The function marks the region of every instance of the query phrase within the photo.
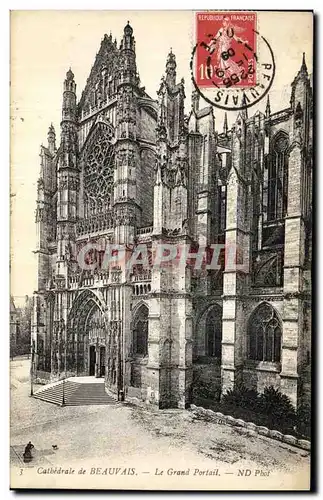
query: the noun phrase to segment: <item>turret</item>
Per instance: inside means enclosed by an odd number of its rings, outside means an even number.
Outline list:
[[[120,72],[120,83],[131,83],[135,85],[139,85],[139,78],[137,74],[136,61],[135,44],[135,40],[133,34],[133,30],[128,21],[128,22],[124,29],[124,34],[120,46],[121,63]]]
[[[66,75],[64,83],[61,129],[61,152],[59,162],[59,169],[66,168],[76,168],[76,152],[77,146],[76,123],[76,86],[73,73],[70,68]]]
[[[312,104],[312,91],[305,58],[305,54],[303,52],[302,63],[300,69],[291,85],[292,88],[290,104],[294,114],[293,126],[291,140],[291,144],[294,141],[300,142],[304,141],[304,144],[308,143],[311,134],[310,119],[310,111]]]
[[[126,50],[130,50],[134,52],[135,52],[135,42],[133,34],[133,29],[130,25],[128,20],[127,24],[124,29],[124,34],[121,43],[120,51]]]
[[[76,84],[74,80],[74,75],[70,67],[66,74],[66,78],[64,82],[63,102],[62,111],[62,120],[70,120],[74,121],[76,117]]]
[[[137,100],[139,80],[136,69],[135,41],[132,28],[128,22],[124,29],[124,35],[121,42],[120,49],[120,75],[117,94],[117,122],[116,133],[117,141],[115,147],[115,169],[114,200],[116,217],[115,218],[115,242],[122,244],[129,244],[133,242],[135,236],[136,226],[140,224],[141,211],[139,206],[140,200],[138,199],[137,180],[138,165],[140,161],[140,155],[138,145],[136,142],[137,128],[137,111],[138,107]]]
[[[64,82],[61,129],[61,142],[59,151],[58,170],[57,220],[57,267],[56,271],[58,275],[67,275],[68,268],[66,264],[70,259],[71,255],[70,245],[74,242],[75,234],[75,225],[77,214],[77,197],[79,185],[79,173],[77,163],[77,155],[78,145],[76,115],[76,86],[73,71],[69,69]]]

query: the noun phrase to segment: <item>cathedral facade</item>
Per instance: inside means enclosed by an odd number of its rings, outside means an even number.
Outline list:
[[[230,130],[225,117],[222,131],[215,129],[216,107],[204,107],[197,93],[193,91],[191,112],[186,116],[184,109],[185,92],[183,80],[177,81],[175,55],[170,51],[166,61],[166,71],[157,93],[158,100],[152,99],[141,85],[137,69],[133,29],[127,24],[120,44],[105,35],[81,97],[77,103],[74,73],[69,69],[64,83],[60,140],[58,144],[53,126],[49,127],[47,147],[41,146],[36,212],[38,277],[33,324],[34,378],[46,382],[72,376],[104,377],[106,390],[121,400],[133,397],[162,408],[173,407],[185,408],[192,400],[196,382],[208,384],[220,395],[242,383],[261,392],[267,386],[273,386],[289,396],[295,406],[310,401],[311,327],[312,96],[312,89],[304,57],[299,71],[292,82],[289,107],[272,114],[268,98],[265,112],[248,116],[247,109],[239,113]],[[166,245],[178,248],[236,248],[236,265],[227,267],[221,251],[219,270],[206,265],[196,268],[188,263],[181,270],[175,265],[135,265],[130,269],[116,261],[102,267],[105,246],[118,245],[129,258],[140,244],[148,249],[149,258]],[[78,256],[86,248],[90,248],[82,268]]]

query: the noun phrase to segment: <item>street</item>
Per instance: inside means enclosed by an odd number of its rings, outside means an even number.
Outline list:
[[[246,430],[209,422],[194,416],[192,411],[147,409],[128,404],[117,403],[104,406],[59,407],[30,397],[29,370],[29,360],[17,358],[10,362],[11,372],[11,461],[14,470],[37,468],[39,478],[48,467],[90,467],[92,479],[100,483],[100,471],[93,472],[92,470],[118,466],[135,468],[136,475],[144,481],[152,475],[158,482],[158,471],[163,471],[168,478],[177,481],[175,488],[184,487],[185,473],[189,468],[190,481],[194,482],[194,476],[203,476],[204,488],[225,487],[220,481],[226,476],[226,487],[230,488],[239,470],[250,470],[253,477],[260,475],[254,471],[262,471],[263,489],[269,477],[281,476],[281,488],[289,484],[288,475],[309,472],[309,452],[264,437],[248,435]],[[30,440],[35,447],[34,459],[31,464],[24,464],[21,459],[24,448]],[[78,487],[75,482],[68,487]],[[158,487],[162,488],[164,483],[160,482]],[[208,473],[202,471],[213,471],[213,475]],[[146,483],[138,482],[138,487]]]

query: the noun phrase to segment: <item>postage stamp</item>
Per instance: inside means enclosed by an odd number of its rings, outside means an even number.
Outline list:
[[[257,39],[256,35],[257,23],[257,13],[229,12],[196,13],[196,32],[198,47],[197,46],[196,82],[201,87],[210,87],[215,86],[219,88],[223,87],[228,88],[233,86],[237,88],[246,87],[253,87],[256,83],[256,66],[257,60],[256,47]]]
[[[193,84],[200,95],[210,104],[216,107],[227,110],[234,110],[245,109],[258,103],[268,92],[273,82],[275,74],[275,63],[274,54],[268,41],[259,32],[257,26],[257,13],[248,11],[234,12],[226,11],[222,12],[196,12],[196,38],[191,61],[191,77]]]

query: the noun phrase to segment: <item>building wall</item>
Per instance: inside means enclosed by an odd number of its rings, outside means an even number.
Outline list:
[[[95,311],[100,311],[105,330],[96,347],[106,347],[106,388],[115,394],[133,397],[162,406],[185,406],[189,400],[192,383],[211,386],[215,398],[241,383],[262,392],[266,386],[272,385],[289,395],[296,406],[301,401],[310,401],[309,367],[311,352],[310,276],[305,254],[311,205],[311,150],[310,119],[311,95],[306,68],[302,66],[291,87],[291,106],[272,115],[269,100],[265,114],[259,113],[249,117],[240,113],[230,130],[225,122],[222,132],[215,125],[214,110],[210,107],[200,109],[196,95],[192,96],[192,112],[184,118],[184,84],[176,82],[176,60],[171,52],[167,58],[166,77],[158,92],[159,105],[145,94],[137,80],[132,30],[126,26],[123,44],[130,44],[129,71],[118,84],[115,70],[120,51],[107,36],[103,42],[77,109],[68,108],[73,124],[70,129],[62,128],[61,146],[57,149],[50,131],[48,147],[42,149],[42,161],[37,203],[38,251],[38,289],[36,294],[33,333],[36,350],[44,350],[38,361],[39,372],[51,371],[53,379],[69,374],[87,374],[89,369],[88,353],[82,370],[65,368],[65,345],[92,329],[90,320]],[[77,198],[77,211],[81,221],[84,217],[83,202],[84,163],[82,148],[95,134],[96,124],[106,120],[112,143],[118,162],[114,171],[114,199],[110,215],[113,222],[105,227],[89,224],[83,235],[84,240],[108,236],[110,242],[132,245],[139,240],[153,247],[159,243],[198,244],[229,243],[238,247],[237,263],[244,268],[213,272],[185,270],[182,275],[174,268],[154,269],[150,276],[136,278],[113,265],[105,275],[98,269],[80,273],[73,252],[76,222],[72,206]],[[280,221],[268,222],[266,215],[264,178],[272,160],[274,140],[284,131],[288,137],[288,207]],[[282,329],[281,358],[279,362],[249,359],[248,338],[253,312],[263,302],[270,304],[276,312]],[[222,358],[209,357],[206,347],[206,319],[208,313],[214,305],[220,308],[222,316]],[[144,302],[149,309],[147,355],[136,355],[133,350],[133,323],[139,304]],[[61,209],[62,173],[66,161],[73,162],[76,157],[73,174],[66,174],[66,200],[70,200],[62,217],[57,218],[54,207]],[[72,103],[74,98],[66,94],[76,89],[70,74],[65,82],[65,102]],[[109,74],[99,65],[113,53]],[[226,194],[220,211],[220,190]],[[85,309],[90,314],[77,323]],[[72,152],[66,147],[74,140]],[[303,143],[303,156],[298,152]],[[273,230],[268,242],[267,232]],[[302,104],[302,116],[297,104]]]

